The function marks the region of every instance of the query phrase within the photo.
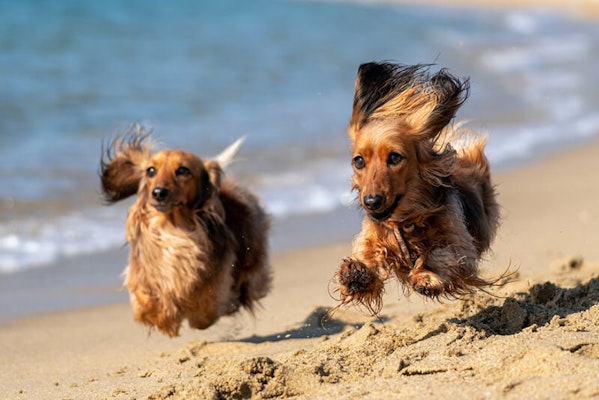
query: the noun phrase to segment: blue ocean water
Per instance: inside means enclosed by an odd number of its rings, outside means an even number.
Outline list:
[[[51,265],[58,259],[90,254],[123,245],[126,204],[109,207],[102,206],[97,173],[101,144],[136,120],[149,126],[162,147],[182,148],[208,158],[242,135],[247,139],[231,172],[257,191],[278,227],[274,246],[301,245],[305,237],[331,226],[331,215],[351,209],[349,153],[345,131],[351,110],[354,75],[360,63],[375,60],[392,60],[403,63],[435,63],[471,80],[471,97],[457,117],[469,120],[469,127],[489,133],[488,155],[497,170],[588,139],[599,130],[599,93],[596,89],[596,66],[599,60],[599,26],[543,10],[523,11],[477,10],[384,4],[278,0],[154,1],[23,0],[0,1],[0,274]],[[342,223],[337,233],[326,231],[328,241],[352,235]]]

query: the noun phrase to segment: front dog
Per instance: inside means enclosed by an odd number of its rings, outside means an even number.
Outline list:
[[[231,160],[240,141],[233,145],[213,161],[204,161],[192,154],[177,150],[167,150],[154,153],[149,141],[149,134],[139,127],[133,127],[128,133],[112,142],[102,157],[100,170],[102,189],[107,202],[112,203],[137,194],[137,198],[129,211],[126,223],[126,239],[130,246],[129,264],[124,273],[135,319],[157,329],[170,336],[177,336],[183,320],[187,319],[192,328],[204,329],[216,322],[221,316],[235,313],[241,306],[252,312],[256,302],[267,294],[270,288],[271,277],[267,259],[267,243],[268,219],[254,195],[224,176],[222,167]]]
[[[356,79],[353,111],[349,126],[349,133],[353,154],[353,187],[366,214],[361,231],[354,239],[352,255],[344,260],[336,275],[342,304],[357,303],[364,305],[375,314],[381,309],[385,281],[394,274],[406,288],[432,298],[460,296],[494,283],[478,276],[478,260],[489,248],[498,225],[499,209],[491,182],[489,165],[484,153],[485,138],[448,125],[468,95],[468,81],[461,81],[443,70],[431,76],[426,65],[405,66],[388,63],[368,63],[360,66]]]

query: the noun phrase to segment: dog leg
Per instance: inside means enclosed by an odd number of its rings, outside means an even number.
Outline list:
[[[135,321],[141,322],[150,327],[154,326],[160,331],[171,337],[175,337],[179,335],[179,331],[181,324],[181,317],[174,306],[169,311],[166,306],[143,290],[138,290],[131,292],[130,299]]]
[[[341,304],[363,304],[372,314],[376,314],[381,310],[384,290],[384,282],[390,277],[391,265],[388,261],[386,231],[382,231],[368,219],[364,219],[361,232],[354,238],[351,257],[343,259],[335,278],[339,285],[339,289]]]
[[[426,261],[425,256],[421,256],[416,262],[415,268],[411,270],[408,276],[408,282],[415,291],[421,295],[433,298],[437,298],[445,292],[448,281],[442,278],[439,274],[435,273],[425,266]]]
[[[461,256],[451,247],[436,248],[417,259],[414,269],[409,273],[408,278],[409,283],[415,291],[422,295],[433,298],[446,297],[453,297],[468,293],[472,291],[470,280],[474,280],[478,279],[476,275],[476,261],[466,256]]]

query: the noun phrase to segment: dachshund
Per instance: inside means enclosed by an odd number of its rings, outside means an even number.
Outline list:
[[[343,260],[336,274],[341,305],[363,304],[374,316],[381,310],[385,281],[395,275],[408,295],[413,291],[432,299],[458,298],[497,283],[479,276],[478,261],[489,249],[499,224],[500,212],[491,178],[489,163],[484,152],[487,137],[464,129],[458,124],[450,123],[469,94],[469,79],[460,80],[444,69],[432,74],[429,65],[404,65],[386,62],[373,62],[360,65],[356,78],[353,105],[348,131],[352,152],[352,189],[358,192],[358,200],[365,213],[360,232],[353,239],[351,256]]]
[[[125,279],[135,320],[157,329],[170,337],[178,336],[182,322],[186,319],[192,328],[205,329],[215,323],[221,316],[234,314],[241,306],[253,314],[256,303],[269,292],[272,278],[267,258],[269,219],[253,194],[224,175],[223,169],[232,159],[242,140],[237,141],[213,160],[204,161],[193,154],[179,150],[166,150],[154,152],[149,132],[139,125],[133,125],[125,134],[110,141],[105,151],[103,146],[100,167],[101,188],[106,202],[110,204],[137,194],[136,200],[129,209],[126,222],[126,239],[130,247],[129,263],[124,272]]]

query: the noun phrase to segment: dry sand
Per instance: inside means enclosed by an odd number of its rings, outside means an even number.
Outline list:
[[[274,289],[254,319],[245,314],[223,319],[205,332],[184,329],[180,338],[169,339],[133,323],[128,304],[81,309],[18,320],[0,325],[0,391],[3,399],[255,399],[267,398],[334,399],[454,398],[459,399],[506,398],[525,399],[599,398],[599,154],[599,142],[549,157],[527,167],[495,175],[505,218],[492,253],[482,265],[487,276],[498,275],[508,267],[518,270],[518,279],[497,290],[494,297],[482,293],[468,300],[438,304],[413,296],[407,299],[393,281],[387,287],[386,304],[378,320],[357,309],[343,310],[328,318],[327,311],[336,304],[327,291],[329,282],[341,258],[349,253],[350,243],[274,254],[272,262],[275,273]]]

